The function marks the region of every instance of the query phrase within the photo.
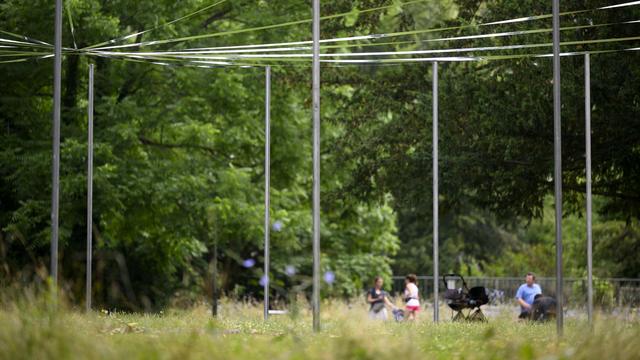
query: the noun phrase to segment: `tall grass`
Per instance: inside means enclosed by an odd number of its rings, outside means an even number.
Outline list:
[[[448,323],[432,324],[426,311],[416,323],[375,322],[368,320],[364,303],[327,302],[323,304],[323,331],[317,335],[312,332],[309,311],[303,309],[297,317],[275,316],[267,322],[262,321],[261,307],[248,304],[223,301],[220,316],[212,320],[208,307],[203,305],[187,310],[171,310],[156,314],[129,314],[98,311],[87,314],[71,309],[63,304],[53,307],[48,299],[33,298],[2,303],[0,310],[0,359],[336,359],[374,359],[378,360],[447,359],[640,359],[640,324],[636,321],[622,322],[611,317],[601,316],[592,329],[581,320],[567,320],[565,335],[559,342],[556,337],[555,324],[534,325],[517,322],[508,309],[485,324]]]

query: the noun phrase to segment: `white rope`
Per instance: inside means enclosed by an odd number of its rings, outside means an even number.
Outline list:
[[[523,17],[473,25],[467,25],[452,27],[425,29],[409,31],[365,35],[328,39],[320,40],[321,43],[328,43],[367,40],[410,35],[433,32],[437,32],[475,27],[525,22],[542,19],[551,18],[549,14],[535,16]],[[192,38],[203,38],[207,36],[206,34],[193,37],[142,42],[131,44],[95,48],[92,50],[109,50],[134,47],[150,46],[160,44],[164,44],[181,41],[186,41]],[[220,47],[203,48],[209,50],[220,50],[250,48],[264,47],[306,45],[312,44],[312,41],[298,41],[291,42],[264,44],[241,45]],[[627,7],[639,5],[640,1],[633,1],[624,3],[602,7],[595,8],[590,10],[582,10],[566,12],[559,15],[565,15]],[[218,36],[215,34],[208,34],[211,36]],[[589,24],[584,27],[589,27]]]
[[[97,53],[109,56],[116,56],[140,58],[153,57],[165,57],[179,59],[206,60],[217,60],[221,61],[228,60],[251,59],[274,59],[278,60],[295,59],[309,59],[313,55],[309,53],[278,54],[210,54],[206,52],[200,53],[178,52],[115,52],[101,51]],[[511,45],[461,48],[419,50],[405,51],[377,52],[328,53],[320,54],[320,58],[366,57],[380,57],[414,55],[439,54],[488,51],[505,50],[512,50],[547,47],[551,47],[552,43],[539,43],[537,44]],[[640,40],[640,36],[630,37],[589,40],[562,42],[560,46],[623,42]]]

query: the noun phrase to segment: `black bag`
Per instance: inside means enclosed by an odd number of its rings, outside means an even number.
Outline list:
[[[385,308],[385,303],[382,301],[374,303],[373,302],[371,309],[374,313],[378,313]]]
[[[458,301],[463,301],[465,297],[465,295],[462,289],[447,289],[444,294],[444,296],[445,300]]]
[[[551,297],[538,294],[535,298],[530,312],[530,316],[531,320],[536,321],[542,322],[550,320],[556,318],[557,304],[556,300]]]

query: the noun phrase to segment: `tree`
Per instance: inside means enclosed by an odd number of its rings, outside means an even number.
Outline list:
[[[262,248],[263,180],[263,69],[211,69],[166,67],[145,63],[69,55],[65,57],[61,188],[61,279],[73,301],[83,292],[85,220],[86,105],[84,101],[87,61],[97,64],[95,131],[95,198],[93,228],[96,241],[94,292],[98,306],[150,310],[174,301],[198,299],[208,291],[213,247],[217,244],[222,286],[229,294],[258,297]],[[49,60],[1,67],[5,81],[0,98],[2,129],[0,144],[0,175],[3,282],[40,280],[46,275],[49,235],[49,202],[51,78]],[[310,211],[310,151],[308,91],[297,79],[309,76],[304,69],[273,69],[272,218],[282,224],[282,231],[273,232],[272,248],[273,284],[283,290],[311,274]],[[109,2],[78,0],[69,3],[67,18],[73,18],[75,35],[65,23],[64,45],[75,43],[80,48],[147,29],[153,29],[121,43],[170,38],[283,22],[288,16],[305,17],[308,9],[300,4],[282,2],[276,5],[229,2],[181,22],[165,25],[168,21],[210,4],[205,1],[173,2],[169,1]],[[389,264],[397,246],[393,212],[382,203],[341,202],[337,208],[325,206],[323,217],[325,269],[335,271],[342,280],[327,292],[337,295],[355,295],[363,281],[346,281],[355,275],[364,279],[379,274],[390,276]],[[49,41],[51,3],[4,2],[0,28]],[[297,28],[167,44],[164,49],[301,38],[307,29]],[[334,169],[324,174],[323,185],[328,190],[349,173]],[[300,279],[288,279],[284,265],[295,265]],[[337,136],[327,124],[325,141]]]
[[[553,148],[551,62],[548,58],[517,57],[498,61],[441,64],[440,83],[440,181],[443,257],[445,268],[457,269],[450,260],[473,254],[466,262],[494,261],[514,238],[499,234],[543,216],[544,199],[552,190]],[[429,67],[412,64],[393,67],[372,67],[336,76],[335,81],[352,89],[341,101],[339,116],[336,121],[349,129],[337,147],[345,164],[351,164],[354,175],[345,186],[345,193],[363,200],[392,194],[394,208],[400,216],[400,235],[403,243],[415,251],[417,262],[402,252],[396,269],[405,271],[412,266],[428,273],[431,241],[431,79]],[[593,194],[601,195],[606,203],[601,213],[624,219],[637,218],[639,183],[637,179],[638,115],[637,99],[638,78],[637,53],[595,54],[592,59]],[[583,207],[584,177],[584,146],[583,59],[578,56],[562,59],[564,205],[569,213],[576,213]],[[511,1],[494,2],[457,1],[457,19],[440,18],[442,26],[467,25],[550,13],[550,3]],[[563,26],[616,23],[637,17],[637,8],[563,15]],[[451,41],[441,47],[471,47],[549,43],[550,33]],[[635,26],[611,25],[562,32],[563,41],[630,37],[635,31]],[[547,27],[548,20],[509,24],[498,27],[473,27],[435,34],[431,38]],[[627,48],[636,42],[620,44],[564,46],[563,50],[594,50]],[[599,2],[563,2],[563,11],[596,8]],[[539,50],[504,50],[505,55],[551,52],[549,47]],[[469,219],[479,218],[491,231],[480,233]],[[414,17],[408,29],[418,28],[418,20]],[[401,44],[395,49],[407,50]],[[478,237],[484,240],[479,247]]]

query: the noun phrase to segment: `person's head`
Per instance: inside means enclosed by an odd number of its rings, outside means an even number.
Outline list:
[[[415,274],[410,274],[405,277],[405,282],[406,284],[413,283],[415,284],[417,282],[417,278]]]
[[[374,280],[374,287],[377,289],[381,289],[383,285],[383,278],[379,276],[376,276]]]
[[[527,286],[532,286],[535,282],[536,278],[534,273],[530,272],[526,274],[526,278],[525,278]]]

